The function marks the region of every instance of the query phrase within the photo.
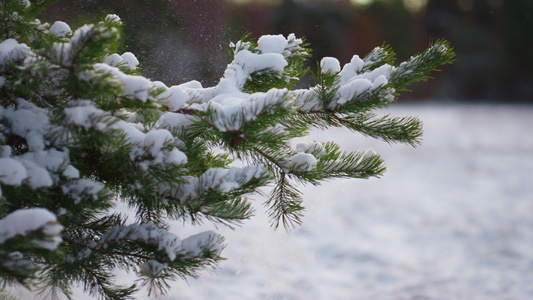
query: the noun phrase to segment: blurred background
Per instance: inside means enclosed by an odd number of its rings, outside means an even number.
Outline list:
[[[363,56],[375,47],[387,42],[396,51],[399,62],[423,50],[432,41],[443,39],[450,41],[457,54],[457,60],[454,64],[443,67],[441,72],[434,72],[435,80],[410,86],[413,92],[404,94],[399,101],[509,102],[514,103],[533,102],[533,1],[526,0],[231,0],[61,0],[41,14],[41,20],[51,23],[56,20],[66,21],[74,29],[83,24],[99,21],[108,13],[116,13],[125,22],[122,51],[132,51],[140,59],[144,75],[154,80],[160,80],[170,85],[197,79],[205,86],[216,85],[230,59],[226,51],[230,41],[237,41],[248,31],[256,38],[264,34],[285,34],[294,33],[299,37],[305,37],[314,52],[308,66],[314,68],[322,56],[335,56],[343,63],[349,61],[354,53]],[[310,80],[306,77],[301,84],[308,85]]]

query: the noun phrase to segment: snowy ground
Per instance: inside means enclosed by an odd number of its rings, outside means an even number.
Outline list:
[[[448,300],[520,300],[533,299],[533,177],[533,106],[397,105],[386,111],[399,116],[416,115],[425,122],[424,144],[416,149],[401,145],[392,146],[340,130],[314,133],[311,139],[320,140],[335,139],[347,150],[365,150],[371,146],[384,157],[389,169],[383,178],[366,180],[337,180],[315,187],[304,187],[306,210],[303,226],[289,233],[282,230],[275,231],[270,228],[268,219],[260,210],[257,216],[234,231],[224,228],[218,228],[225,235],[227,247],[222,254],[229,259],[221,263],[214,274],[206,273],[197,280],[175,282],[169,294],[156,298],[166,300],[238,299],[331,300],[395,300],[406,299]],[[213,227],[176,229],[180,237]],[[138,299],[156,299],[143,293]],[[126,274],[122,279],[127,282],[135,279]],[[262,198],[256,196],[259,209]],[[74,299],[85,299],[80,295]]]

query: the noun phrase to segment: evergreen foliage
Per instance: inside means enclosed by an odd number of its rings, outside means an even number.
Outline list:
[[[230,47],[232,60],[217,86],[205,88],[195,81],[169,87],[140,75],[137,58],[131,53],[116,54],[121,25],[118,15],[108,15],[100,23],[85,25],[72,32],[64,22],[42,23],[35,17],[50,1],[3,0],[1,9],[0,80],[0,280],[3,285],[20,284],[29,287],[41,287],[44,293],[72,295],[71,286],[81,284],[89,294],[106,299],[126,299],[144,286],[151,293],[163,293],[169,289],[168,281],[197,275],[197,270],[213,267],[220,258],[224,238],[215,232],[205,232],[181,239],[169,231],[169,221],[201,222],[205,220],[234,227],[254,214],[247,196],[268,183],[274,187],[266,200],[273,226],[289,228],[298,225],[304,207],[297,185],[303,183],[318,184],[327,179],[380,177],[385,170],[383,160],[372,150],[361,152],[344,152],[335,142],[290,144],[294,138],[305,136],[311,128],[343,127],[391,143],[419,144],[422,131],[421,121],[414,117],[375,116],[373,110],[387,107],[410,82],[426,79],[437,66],[451,62],[454,54],[446,41],[437,41],[425,51],[394,67],[394,54],[388,46],[379,47],[363,58],[356,55],[342,69],[335,58],[325,58],[320,62],[314,87],[293,90],[295,82],[307,71],[303,66],[310,54],[304,42],[294,36],[264,36],[256,40],[245,38]],[[129,286],[116,286],[112,271],[116,268],[138,272],[139,281]],[[113,209],[117,202],[125,202],[135,213],[135,220],[127,220]],[[237,168],[230,163],[240,159],[245,165]]]

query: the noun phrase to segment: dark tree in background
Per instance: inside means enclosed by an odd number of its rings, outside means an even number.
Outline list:
[[[511,0],[507,1],[485,0],[470,1],[429,1],[426,14],[426,24],[427,34],[432,37],[437,38],[445,36],[451,40],[460,54],[457,62],[450,70],[450,81],[445,92],[460,100],[533,101],[533,56],[531,52],[533,44],[533,1]]]
[[[319,57],[338,55],[343,41],[349,21],[353,16],[349,10],[341,9],[342,7],[332,5],[328,2],[317,2],[316,5],[307,5],[303,3],[298,3],[292,0],[283,0],[280,5],[276,8],[273,20],[275,31],[285,34],[296,33],[306,37],[307,41],[313,45],[313,54]]]
[[[65,6],[54,6],[43,14],[49,20],[65,19],[71,24],[83,24],[111,12],[119,14],[127,21],[124,26],[124,50],[142,54],[145,59],[142,63],[143,72],[148,76],[176,84],[200,77],[205,85],[215,85],[229,59],[223,50],[229,42],[238,39],[248,31],[255,37],[272,33],[294,33],[305,38],[310,42],[315,57],[328,56],[338,57],[343,62],[349,61],[353,53],[367,53],[374,47],[385,42],[394,48],[399,59],[406,59],[414,52],[423,51],[430,41],[442,38],[452,41],[459,55],[457,63],[434,75],[437,79],[427,84],[415,84],[411,88],[416,92],[404,95],[410,99],[433,100],[524,102],[533,102],[533,57],[530,53],[533,45],[533,0],[428,0],[426,6],[417,11],[409,10],[403,0],[376,0],[368,6],[355,6],[349,1],[300,1],[296,0],[264,1],[252,1],[241,5],[229,0],[170,1],[166,0],[127,0],[115,1],[93,0],[67,0]],[[316,62],[310,61],[309,66],[316,69]]]

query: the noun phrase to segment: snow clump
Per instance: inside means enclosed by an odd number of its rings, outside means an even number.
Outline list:
[[[138,76],[126,74],[121,71],[117,68],[104,63],[98,63],[94,65],[94,71],[97,73],[109,74],[114,76],[117,80],[121,82],[123,87],[122,92],[122,96],[135,98],[145,103],[148,100],[151,84],[150,80],[142,76]]]
[[[234,167],[229,169],[221,168],[210,168],[200,178],[189,176],[185,178],[188,182],[179,186],[175,196],[180,199],[192,199],[212,190],[216,190],[227,193],[240,187],[255,178],[259,178],[265,175],[266,172],[262,166],[249,166],[241,168]]]
[[[300,152],[295,155],[291,158],[290,164],[290,168],[293,169],[304,171],[311,171],[316,168],[317,160],[312,154]]]
[[[326,152],[323,145],[319,143],[315,142],[301,142],[297,144],[295,148],[296,152],[311,153],[311,154],[324,155],[326,154]]]
[[[20,162],[14,159],[10,158],[6,158],[2,157],[4,158],[0,158],[0,181],[7,185],[16,186],[21,185],[24,179],[26,179],[28,176],[26,169]]]
[[[340,63],[336,58],[332,57],[325,57],[321,59],[320,65],[322,73],[331,74],[335,74],[341,71]]]
[[[64,37],[72,32],[71,29],[68,24],[62,21],[57,21],[51,26],[50,30],[50,34],[51,33],[58,37]]]
[[[129,52],[125,52],[125,53],[121,55],[122,61],[123,64],[132,70],[135,70],[139,62],[135,55],[133,53]]]
[[[173,86],[168,88],[160,94],[156,97],[166,104],[170,111],[176,111],[183,107],[188,99],[189,96],[185,89],[179,86]]]
[[[55,250],[61,241],[60,233],[64,227],[56,223],[57,219],[55,215],[46,209],[40,208],[31,208],[29,209],[19,209],[9,214],[4,218],[0,220],[0,244],[4,243],[8,240],[17,236],[23,236],[40,230],[48,236],[53,238],[51,241],[36,241],[41,247],[51,250]]]
[[[261,52],[262,53],[274,53],[283,54],[285,49],[286,48],[288,43],[287,39],[280,34],[281,35],[265,35],[261,36],[258,40],[258,48]]]
[[[22,44],[18,43],[15,39],[10,38],[5,40],[0,43],[0,66],[4,65],[7,61],[12,60],[21,60],[30,53],[31,53],[31,49],[27,45],[22,43]],[[2,69],[4,68],[0,68],[0,70]]]
[[[206,251],[212,251],[216,254],[220,253],[222,249],[222,236],[211,231],[200,233],[181,240],[175,235],[164,229],[158,227],[152,222],[141,224],[134,224],[123,227],[115,226],[104,235],[99,243],[104,245],[110,242],[123,240],[124,239],[142,241],[146,243],[158,246],[159,249],[165,251],[169,259],[172,260],[179,256],[186,258],[190,258],[202,255]],[[140,268],[144,269],[150,265],[145,265]]]

